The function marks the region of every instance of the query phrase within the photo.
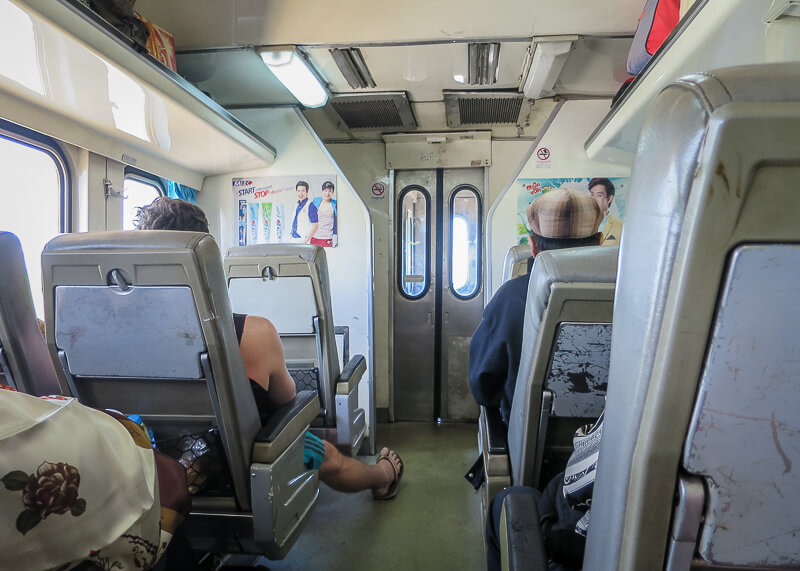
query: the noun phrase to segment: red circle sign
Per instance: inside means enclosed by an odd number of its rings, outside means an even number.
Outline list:
[[[537,150],[537,158],[542,161],[547,161],[550,157],[550,151],[547,147],[542,147]]]
[[[385,191],[385,186],[382,182],[377,182],[372,185],[371,191],[373,196],[380,197],[384,195]]]

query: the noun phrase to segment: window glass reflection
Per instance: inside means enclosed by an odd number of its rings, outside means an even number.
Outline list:
[[[161,194],[158,187],[153,184],[149,184],[139,180],[130,178],[125,178],[123,185],[123,230],[130,230],[135,229],[135,220],[138,213],[138,208],[151,204]]]
[[[412,299],[422,296],[426,290],[428,281],[428,200],[426,194],[419,190],[408,190],[402,195],[401,206],[402,225],[401,230],[401,287],[404,294]]]
[[[479,287],[480,270],[479,265],[480,239],[480,200],[476,192],[472,189],[461,189],[454,194],[451,201],[451,211],[450,226],[451,230],[450,273],[451,290],[458,297],[467,298],[473,296],[477,291]]]
[[[0,137],[0,200],[2,204],[0,211],[0,230],[14,233],[21,243],[35,310],[38,317],[44,317],[41,273],[41,253],[46,243],[60,232],[62,182],[56,161],[51,155],[39,149],[8,139]]]

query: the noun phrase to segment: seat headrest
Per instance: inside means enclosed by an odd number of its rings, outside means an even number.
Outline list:
[[[800,63],[787,63],[765,64],[730,67],[681,77],[674,85],[690,86],[701,91],[704,99],[713,109],[732,102],[776,102],[800,100],[800,83],[797,79],[800,75]]]
[[[50,241],[44,248],[45,252],[78,250],[129,249],[167,250],[194,248],[199,241],[210,235],[202,232],[190,232],[167,230],[133,230],[131,231],[115,231],[84,233],[75,233],[60,235]]]
[[[503,268],[503,281],[507,281],[513,277],[514,266],[519,263],[526,260],[531,257],[531,250],[529,244],[521,244],[510,247],[505,258]]]
[[[535,258],[529,282],[527,304],[533,314],[541,316],[549,300],[552,284],[557,282],[612,283],[616,281],[619,246],[591,246],[547,251],[539,253]]]
[[[313,264],[319,259],[325,260],[326,256],[324,248],[315,245],[293,244],[259,244],[229,248],[226,254],[226,258],[237,257],[256,257],[279,256],[296,256]]]

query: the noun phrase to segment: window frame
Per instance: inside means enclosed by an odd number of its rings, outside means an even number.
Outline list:
[[[162,196],[167,196],[167,190],[164,186],[162,177],[157,176],[132,166],[125,166],[123,173],[123,189],[124,187],[124,180],[131,179],[156,187],[161,197]]]
[[[72,172],[68,156],[58,140],[28,128],[10,122],[0,118],[0,138],[42,152],[51,158],[55,164],[59,179],[60,188],[59,197],[59,233],[71,233],[73,227],[72,190]]]
[[[397,225],[397,240],[400,247],[398,249],[400,255],[397,256],[397,285],[400,295],[404,298],[411,301],[419,300],[425,297],[430,290],[431,282],[431,242],[430,238],[431,232],[431,210],[432,202],[430,193],[423,187],[414,183],[403,188],[399,194],[397,203],[400,211],[401,219],[401,223]],[[405,219],[402,211],[402,207],[405,197],[413,191],[417,191],[421,193],[425,199],[426,203],[425,226],[426,224],[425,282],[423,290],[418,295],[411,295],[407,294],[403,284],[403,278],[404,274],[403,267],[404,256],[403,239],[404,225]]]
[[[159,197],[168,196],[167,191],[164,185],[162,178],[132,166],[126,165],[123,171],[122,192],[122,211],[124,217],[125,207],[124,203],[125,199],[125,181],[129,179],[154,187],[157,190]],[[124,229],[125,220],[123,218],[122,223]]]
[[[448,240],[449,247],[448,260],[448,283],[450,291],[455,298],[465,301],[475,298],[481,292],[482,286],[482,282],[483,262],[481,254],[482,250],[483,230],[482,226],[483,214],[483,207],[481,195],[477,188],[472,185],[467,184],[463,184],[456,187],[452,192],[449,199],[448,220],[449,237]],[[457,293],[453,283],[453,221],[455,217],[454,207],[456,196],[463,190],[470,191],[477,200],[477,231],[476,242],[477,246],[476,251],[477,255],[476,272],[476,283],[474,291],[470,294],[465,296]]]

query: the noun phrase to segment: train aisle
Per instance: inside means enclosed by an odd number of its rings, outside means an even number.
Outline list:
[[[378,449],[385,444],[395,449],[407,464],[397,497],[389,502],[373,501],[369,492],[348,495],[338,493],[321,484],[318,504],[302,535],[285,560],[273,562],[263,559],[258,562],[274,571],[315,569],[322,571],[365,570],[482,570],[485,566],[480,517],[480,498],[462,477],[475,459],[477,426],[473,424],[394,423],[378,426]]]

